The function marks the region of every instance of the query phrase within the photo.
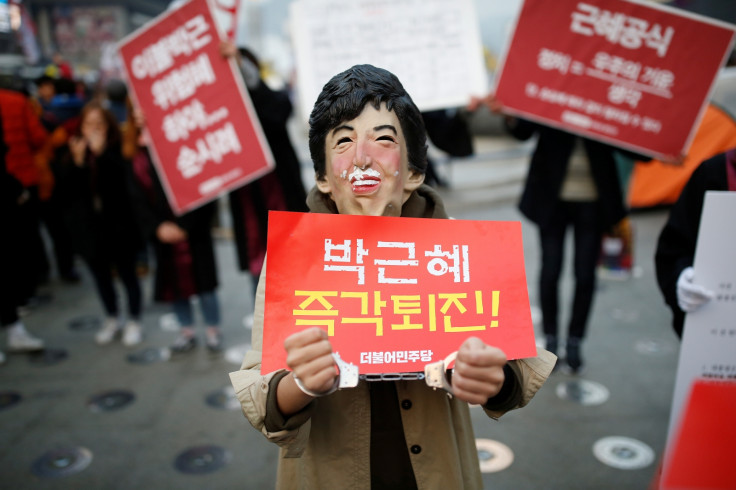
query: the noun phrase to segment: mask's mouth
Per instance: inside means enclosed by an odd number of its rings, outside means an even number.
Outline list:
[[[372,168],[365,169],[357,168],[348,175],[348,179],[352,186],[353,192],[360,193],[367,193],[372,191],[379,186],[381,182],[380,173]]]

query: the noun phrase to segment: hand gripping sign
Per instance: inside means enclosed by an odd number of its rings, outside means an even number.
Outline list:
[[[441,362],[440,373],[454,360],[450,357],[469,336],[477,336],[486,343],[502,349],[509,359],[536,356],[524,265],[520,222],[473,221],[272,212],[269,216],[266,298],[261,373],[287,368],[284,341],[289,335],[315,325],[326,331],[335,353],[338,369],[347,376],[332,388],[345,387],[361,378],[369,380],[404,379],[433,379],[436,387],[448,388],[436,375],[436,367],[425,371],[425,365]]]
[[[273,158],[234,61],[223,58],[219,52],[220,34],[212,16],[210,5],[206,0],[191,0],[180,7],[166,12],[120,42],[120,50],[132,95],[137,107],[143,111],[150,136],[152,158],[172,208],[178,215],[213,200],[224,192],[241,186],[273,170]]]

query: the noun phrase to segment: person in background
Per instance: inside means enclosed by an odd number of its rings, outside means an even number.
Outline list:
[[[268,219],[268,211],[273,210],[305,212],[309,210],[306,204],[306,193],[301,177],[301,167],[287,130],[287,122],[292,113],[292,105],[287,91],[275,91],[268,87],[261,77],[259,61],[251,51],[245,48],[238,49],[231,42],[222,42],[220,46],[221,54],[227,58],[233,58],[237,61],[257,116],[275,161],[274,171],[229,193],[229,199],[237,256],[240,269],[249,273],[253,279],[254,291],[263,266],[266,250]]]
[[[170,348],[173,354],[180,355],[192,352],[198,343],[194,326],[193,303],[197,297],[202,315],[206,323],[205,344],[211,353],[221,353],[223,346],[223,337],[220,326],[221,319],[219,300],[217,294],[218,279],[212,234],[212,225],[216,210],[216,202],[211,202],[177,217],[170,206],[148,150],[149,138],[143,114],[131,107],[125,133],[125,154],[131,161],[134,180],[134,199],[137,218],[145,239],[153,244],[156,261],[154,300],[171,304],[180,327],[180,333]]]
[[[38,193],[40,175],[33,156],[46,142],[48,134],[42,125],[30,99],[23,94],[14,90],[0,88],[0,107],[3,113],[3,126],[5,143],[7,147],[5,162],[7,172],[21,183],[26,192],[26,197],[17,211],[20,213],[13,239],[20,243],[17,260],[25,266],[23,274],[15,279],[15,284],[22,298],[22,305],[29,305],[36,294],[38,286],[48,279],[50,266],[40,230],[40,207]]]
[[[55,174],[58,170],[59,159],[67,152],[69,138],[78,132],[80,115],[85,102],[75,95],[75,83],[69,79],[53,79],[42,77],[38,89],[39,99],[43,108],[42,121],[50,133],[42,148],[34,156],[39,175],[38,195],[40,203],[41,219],[51,238],[56,265],[60,278],[67,283],[76,283],[80,281],[80,277],[74,265],[74,249],[69,231],[65,224],[62,210],[55,193]],[[53,90],[48,89],[47,78],[54,82]]]
[[[712,299],[715,294],[698,283],[696,271],[693,266],[704,200],[706,191],[725,191],[736,192],[736,148],[704,161],[695,169],[677,200],[671,209],[666,223],[659,236],[655,253],[655,264],[658,284],[666,302],[673,314],[673,328],[678,337],[682,336],[686,314],[696,311]]]
[[[258,286],[252,348],[246,355],[240,370],[230,374],[235,392],[251,425],[281,447],[276,488],[422,489],[426,488],[481,489],[482,482],[468,404],[480,404],[488,415],[495,418],[512,409],[526,405],[551,371],[555,357],[542,350],[538,358],[507,361],[504,352],[472,336],[460,344],[452,378],[454,398],[428,387],[423,380],[360,382],[356,387],[335,392],[337,373],[327,332],[315,326],[290,335],[284,343],[288,369],[264,374],[260,372],[266,281],[265,267]],[[332,78],[323,88],[310,117],[309,143],[317,183],[307,196],[311,212],[322,213],[448,219],[441,198],[432,188],[423,184],[426,165],[426,134],[420,113],[395,75],[370,65],[357,65]],[[371,182],[369,190],[360,183]]]
[[[18,309],[25,300],[19,287],[19,281],[27,272],[28,264],[23,262],[23,251],[24,243],[15,235],[21,227],[23,216],[21,209],[29,198],[30,194],[20,181],[8,172],[6,166],[7,146],[5,142],[3,126],[3,107],[0,106],[0,227],[3,232],[2,246],[0,250],[0,324],[7,335],[6,348],[9,353],[42,350],[45,342],[33,336],[27,331],[23,322],[18,315]],[[0,364],[5,363],[5,354],[0,350]]]
[[[122,341],[127,347],[141,343],[143,334],[140,320],[142,307],[140,283],[135,271],[136,254],[140,246],[140,236],[130,195],[130,168],[121,151],[121,134],[113,115],[97,102],[90,102],[81,110],[79,132],[71,137],[57,165],[56,191],[75,250],[84,260],[93,276],[99,297],[107,314],[101,329],[96,333],[95,340],[100,345],[108,344],[116,338],[123,326]],[[113,276],[113,268],[123,283],[127,296],[128,315],[126,323],[121,323]]]
[[[559,281],[562,270],[567,230],[571,227],[574,233],[574,267],[575,287],[566,340],[566,365],[572,373],[578,373],[583,366],[581,347],[586,332],[596,287],[596,270],[600,253],[603,233],[622,220],[627,214],[614,155],[615,151],[621,151],[637,160],[645,161],[650,158],[635,154],[554,128],[513,117],[505,117],[506,129],[516,138],[523,141],[538,136],[519,206],[520,212],[538,226],[542,253],[539,287],[543,326],[547,350],[556,353],[559,345]],[[469,110],[473,110],[484,103],[491,111],[498,113],[504,109],[492,93],[483,98],[470,100]]]

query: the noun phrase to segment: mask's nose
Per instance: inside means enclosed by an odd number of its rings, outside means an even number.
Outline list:
[[[357,147],[355,156],[353,161],[353,165],[359,168],[364,169],[368,167],[372,164],[372,159],[369,153],[369,146],[363,141],[359,141]]]

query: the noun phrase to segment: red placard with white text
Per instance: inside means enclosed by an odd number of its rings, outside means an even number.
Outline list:
[[[326,330],[334,351],[344,360],[358,366],[360,374],[398,373],[423,371],[425,364],[443,359],[456,350],[468,336],[477,336],[487,344],[501,348],[509,359],[537,356],[525,274],[521,226],[519,222],[470,221],[279,212],[269,212],[266,299],[261,372],[266,373],[286,367],[284,341],[289,335],[313,326]]]
[[[508,113],[636,151],[663,158],[685,154],[709,96],[716,74],[733,46],[735,26],[672,8],[626,0],[524,0],[496,82],[495,94]]]
[[[151,153],[172,209],[180,214],[213,200],[226,191],[243,185],[272,170],[274,166],[273,158],[234,61],[225,59],[219,53],[220,34],[213,19],[209,3],[205,0],[191,0],[180,7],[166,12],[122,41],[119,47],[131,91],[137,105],[145,115],[147,128],[151,136]]]

